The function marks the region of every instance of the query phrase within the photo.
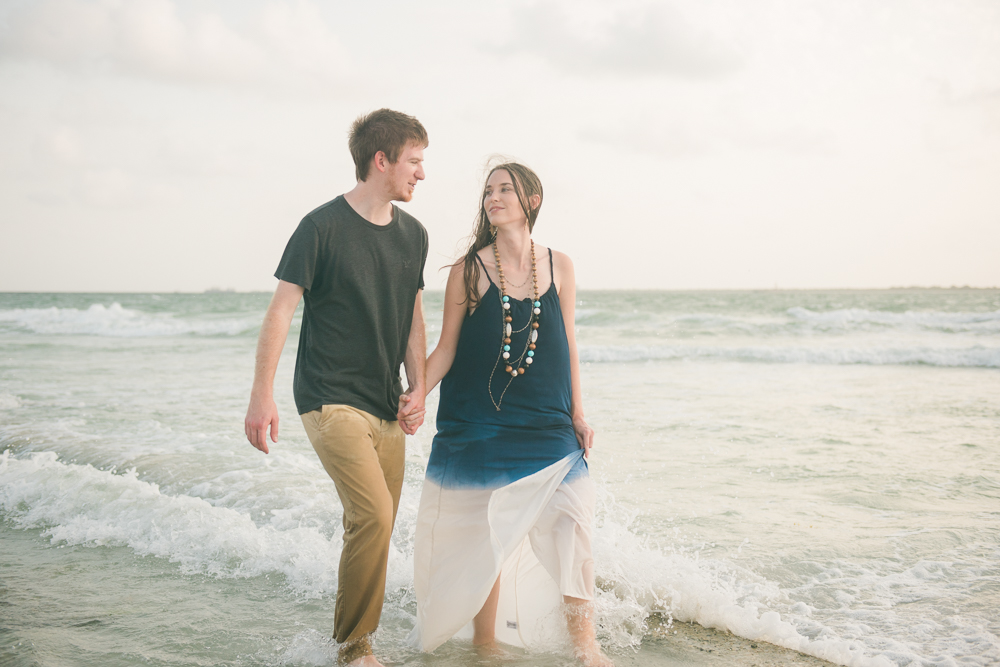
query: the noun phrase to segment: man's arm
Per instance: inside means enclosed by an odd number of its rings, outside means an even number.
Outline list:
[[[404,367],[409,387],[404,395],[406,397],[399,411],[400,426],[407,435],[414,435],[418,427],[422,424],[425,410],[426,382],[426,341],[421,289],[417,291],[406,352],[404,359]]]
[[[245,421],[245,433],[251,445],[268,454],[267,431],[270,426],[271,441],[277,443],[279,419],[276,405],[273,399],[273,383],[280,356],[285,343],[292,318],[304,291],[302,287],[280,279],[261,327],[257,346],[254,379],[250,401]]]

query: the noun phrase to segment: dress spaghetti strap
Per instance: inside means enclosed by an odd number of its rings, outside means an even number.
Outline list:
[[[550,273],[551,281],[554,285],[555,281],[553,261],[553,256],[551,247],[548,249],[549,253]]]
[[[494,284],[486,269],[485,264],[482,260],[478,253],[475,253],[475,257],[479,262],[482,267],[484,272],[488,279],[491,285]]]

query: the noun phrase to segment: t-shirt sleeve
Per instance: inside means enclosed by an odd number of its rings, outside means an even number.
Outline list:
[[[298,285],[307,290],[311,289],[316,275],[320,249],[319,235],[315,224],[307,217],[302,220],[297,228],[290,238],[274,275],[278,279]]]
[[[421,267],[419,277],[419,282],[418,289],[422,290],[425,288],[424,277],[424,273],[428,251],[428,235],[425,228],[421,228],[422,234],[422,254]]]

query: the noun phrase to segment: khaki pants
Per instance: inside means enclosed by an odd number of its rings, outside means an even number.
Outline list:
[[[345,405],[324,405],[321,409],[301,415],[306,432],[325,469],[333,480],[344,509],[344,542],[339,568],[334,625],[334,639],[341,644],[339,663],[344,664],[371,652],[367,637],[377,629],[383,605],[389,545],[404,475],[405,435],[396,421],[382,420],[364,411]]]

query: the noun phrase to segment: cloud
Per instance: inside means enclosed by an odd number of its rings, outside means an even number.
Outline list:
[[[342,79],[349,70],[346,53],[314,4],[307,2],[277,2],[261,7],[239,26],[232,18],[204,11],[181,12],[174,0],[44,0],[20,4],[8,12],[0,36],[0,59],[26,59],[46,62],[63,69],[116,73],[162,81],[244,84],[264,83],[327,83]]]
[[[819,130],[781,124],[762,125],[724,115],[704,115],[697,118],[666,114],[656,116],[646,113],[614,123],[585,127],[577,134],[581,140],[630,150],[634,152],[673,158],[707,154],[730,150],[757,152],[763,151],[797,155],[828,154],[836,152],[836,145],[832,136]]]
[[[620,3],[610,8],[592,8],[590,12],[580,4],[565,6],[553,0],[543,0],[533,4],[519,7],[513,11],[514,38],[501,46],[502,52],[517,51],[540,56],[558,69],[571,73],[600,74],[622,76],[668,76],[692,79],[712,78],[725,75],[740,66],[735,53],[705,31],[692,25],[670,5],[662,2]]]

